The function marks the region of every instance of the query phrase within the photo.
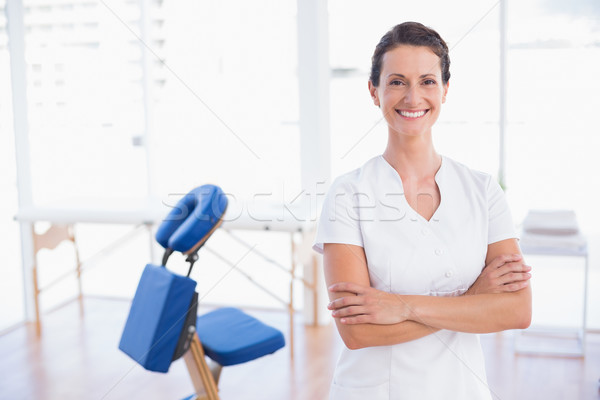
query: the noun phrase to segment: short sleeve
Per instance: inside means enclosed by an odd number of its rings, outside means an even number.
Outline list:
[[[507,239],[514,238],[518,238],[510,210],[504,192],[496,180],[495,180],[490,177],[487,193],[489,217],[488,234],[488,244],[490,244]]]
[[[313,248],[318,253],[323,254],[323,248],[325,243],[342,243],[355,245],[363,247],[363,240],[357,211],[356,196],[355,191],[350,183],[346,181],[347,177],[342,176],[335,181],[330,188],[324,200],[322,211],[318,222],[317,231]]]

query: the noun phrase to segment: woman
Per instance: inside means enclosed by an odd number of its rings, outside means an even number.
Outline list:
[[[487,385],[482,351],[477,334],[528,327],[531,317],[530,267],[524,264],[517,242],[510,212],[501,187],[487,174],[475,171],[436,152],[432,140],[432,128],[446,99],[450,79],[448,48],[437,32],[418,23],[408,22],[396,26],[382,38],[373,55],[369,89],[374,104],[380,108],[388,126],[388,143],[383,155],[373,158],[360,168],[341,176],[334,181],[325,200],[314,248],[324,254],[325,278],[330,290],[330,308],[345,346],[338,362],[330,394],[331,399],[492,399]]]

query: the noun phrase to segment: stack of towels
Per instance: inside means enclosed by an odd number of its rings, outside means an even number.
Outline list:
[[[520,241],[520,245],[523,251],[531,251],[544,252],[556,254],[565,253],[576,253],[584,251],[586,247],[586,239],[581,233],[578,226],[574,210],[530,210],[523,221]]]

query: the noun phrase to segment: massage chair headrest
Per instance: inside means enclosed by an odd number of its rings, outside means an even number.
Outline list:
[[[156,233],[156,240],[162,247],[186,254],[194,252],[205,242],[221,223],[227,207],[228,200],[220,187],[210,184],[206,184],[192,190],[181,199],[170,212],[159,227]]]

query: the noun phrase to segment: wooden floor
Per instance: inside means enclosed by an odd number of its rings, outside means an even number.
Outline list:
[[[33,399],[180,399],[192,393],[192,385],[182,360],[176,361],[167,374],[154,373],[144,370],[117,349],[119,338],[130,305],[126,301],[86,298],[84,319],[80,318],[77,303],[71,303],[44,316],[44,331],[41,339],[37,339],[31,326],[22,326],[0,336],[0,400]],[[305,328],[300,320],[296,326],[295,355],[292,363],[288,347],[270,356],[238,366],[224,368],[220,385],[221,399],[303,399],[310,400],[327,398],[328,389],[336,360],[342,345],[333,326]],[[486,360],[489,385],[496,399],[600,399],[597,380],[600,376],[600,335],[590,333],[586,359],[549,357],[514,356],[512,346],[511,333],[481,335]],[[288,336],[288,316],[284,312],[250,311],[251,314],[280,329]]]

